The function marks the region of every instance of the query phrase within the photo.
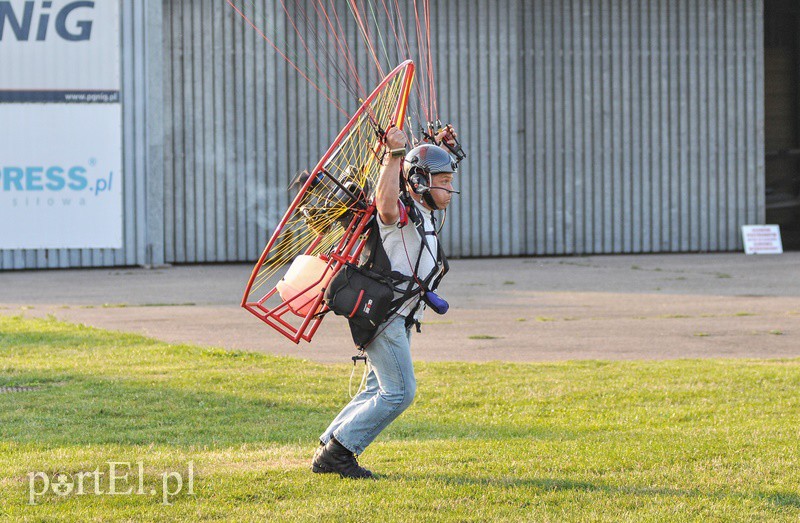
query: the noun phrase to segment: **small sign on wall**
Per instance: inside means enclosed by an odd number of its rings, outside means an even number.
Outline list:
[[[743,242],[745,250],[745,254],[779,254],[783,253],[782,243],[780,233],[779,225],[746,225],[742,227]]]

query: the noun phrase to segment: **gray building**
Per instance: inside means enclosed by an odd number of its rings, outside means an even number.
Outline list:
[[[442,241],[454,257],[621,253],[734,251],[741,248],[741,224],[780,223],[786,248],[800,248],[800,159],[798,96],[800,10],[790,0],[655,0],[640,2],[617,0],[532,0],[472,1],[442,0],[431,3],[440,115],[455,123],[469,155],[457,182],[463,192],[448,215]],[[124,213],[123,249],[0,250],[0,267],[7,269],[255,261],[289,202],[286,185],[293,174],[316,163],[344,120],[221,0],[147,0],[122,3],[122,73]],[[278,16],[279,2],[260,0],[263,9]],[[290,28],[277,27],[292,45]],[[356,42],[355,26],[348,20],[347,27]]]

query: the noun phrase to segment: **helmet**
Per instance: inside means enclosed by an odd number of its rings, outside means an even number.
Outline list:
[[[406,179],[414,192],[418,194],[422,194],[428,191],[431,183],[430,176],[442,173],[456,173],[458,168],[457,164],[450,155],[440,147],[432,144],[421,144],[408,152],[405,158],[404,168],[404,172]]]

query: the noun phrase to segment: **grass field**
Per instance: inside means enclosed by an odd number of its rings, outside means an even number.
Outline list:
[[[318,435],[346,401],[350,364],[328,366],[295,359],[163,343],[150,339],[57,322],[0,316],[0,520],[61,521],[267,521],[797,521],[800,516],[800,360],[692,360],[661,362],[576,362],[545,364],[417,363],[418,399],[361,457],[361,463],[382,475],[378,482],[351,481],[310,473],[309,463]],[[44,491],[44,477],[75,482],[80,472],[102,471],[98,492],[62,495],[50,491],[30,501],[29,473],[42,472],[34,478],[34,492]],[[109,462],[119,462],[118,475],[130,473],[116,491],[134,490],[132,494],[108,495]],[[183,490],[164,501],[163,480],[169,471],[184,478]],[[186,492],[191,461],[194,494]],[[177,491],[177,479],[168,475],[168,491]]]

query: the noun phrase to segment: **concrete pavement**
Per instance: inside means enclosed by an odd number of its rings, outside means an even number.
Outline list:
[[[417,360],[514,361],[540,361],[572,359],[651,359],[697,357],[800,357],[800,252],[773,256],[748,257],[742,254],[682,254],[453,260],[441,290],[452,306],[445,317],[427,311],[422,334],[415,334],[413,350]],[[294,345],[238,306],[251,267],[247,265],[207,265],[172,267],[148,270],[139,268],[0,272],[0,313],[47,316],[109,329],[141,333],[170,342],[186,342],[300,357],[325,362],[346,362],[353,351],[345,321],[329,315],[311,344]]]

